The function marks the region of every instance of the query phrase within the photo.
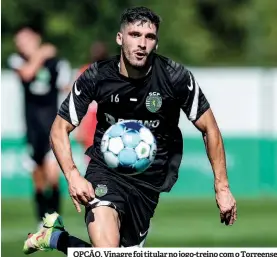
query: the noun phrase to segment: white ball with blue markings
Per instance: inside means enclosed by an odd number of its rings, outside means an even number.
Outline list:
[[[151,164],[154,160],[156,155],[157,147],[155,138],[150,130],[140,123],[136,121],[132,121],[124,120],[126,121],[119,122],[111,126],[105,133],[102,139],[101,146],[101,151],[107,166],[125,174],[132,175],[140,174],[146,170]]]

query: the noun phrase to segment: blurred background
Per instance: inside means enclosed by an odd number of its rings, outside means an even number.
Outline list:
[[[79,68],[89,61],[89,50],[92,43],[100,40],[106,43],[111,55],[119,52],[114,39],[119,27],[120,14],[126,7],[142,5],[151,8],[161,16],[163,21],[160,30],[159,53],[184,64],[192,71],[210,102],[223,135],[226,150],[228,171],[231,188],[238,202],[238,220],[234,226],[226,227],[221,224],[214,198],[212,170],[208,161],[200,134],[186,119],[182,113],[179,124],[184,138],[184,155],[178,181],[171,193],[162,195],[160,204],[153,219],[147,246],[155,247],[222,246],[244,247],[273,246],[277,247],[277,67],[277,4],[275,0],[226,0],[222,1],[202,0],[98,0],[84,0],[80,1],[66,0],[12,0],[2,0],[1,109],[2,127],[1,141],[2,153],[1,173],[2,227],[2,256],[23,256],[21,251],[26,234],[37,229],[32,201],[33,187],[30,172],[24,164],[27,154],[24,138],[25,132],[23,110],[23,90],[15,73],[8,68],[7,61],[10,55],[16,51],[13,41],[13,36],[19,26],[26,25],[32,26],[41,31],[44,41],[54,44],[58,50],[58,55],[67,60],[72,68],[72,81]],[[63,194],[62,213],[66,226],[70,232],[88,241],[82,214],[77,213],[68,196],[66,184],[61,174],[61,182]],[[77,143],[73,132],[72,143],[74,159],[81,171],[86,172],[82,147]],[[63,256],[57,252],[51,253],[37,253],[36,256]],[[66,96],[61,93],[60,102]]]

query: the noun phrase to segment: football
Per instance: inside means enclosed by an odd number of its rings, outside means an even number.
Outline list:
[[[151,164],[154,161],[157,149],[156,140],[151,131],[142,124],[136,121],[130,121],[126,120],[117,123],[113,125],[107,130],[103,136],[101,143],[101,151],[103,154],[104,159],[108,167],[112,168],[127,175],[134,175],[139,174],[145,171]]]

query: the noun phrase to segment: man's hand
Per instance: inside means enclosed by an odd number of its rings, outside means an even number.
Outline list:
[[[81,212],[81,209],[80,204],[86,206],[90,200],[91,201],[95,196],[94,191],[91,183],[90,183],[84,178],[83,178],[77,170],[73,170],[75,171],[72,171],[67,179],[68,183],[68,188],[70,196],[78,212]]]
[[[237,218],[237,213],[236,202],[233,196],[228,187],[224,187],[222,188],[216,188],[216,200],[218,207],[220,210],[220,215],[221,223],[225,223],[225,225],[233,225]]]

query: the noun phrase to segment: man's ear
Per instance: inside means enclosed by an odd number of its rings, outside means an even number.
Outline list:
[[[157,43],[156,41],[155,51],[159,50],[158,49],[159,39],[157,36]]]
[[[122,33],[120,32],[118,32],[116,36],[116,43],[120,46],[122,46]]]

